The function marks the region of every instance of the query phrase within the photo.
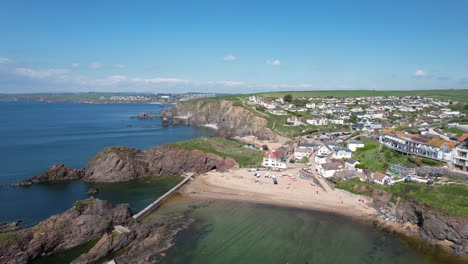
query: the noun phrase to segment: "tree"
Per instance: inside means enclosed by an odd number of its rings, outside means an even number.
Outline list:
[[[283,101],[287,102],[291,102],[292,100],[292,95],[288,95],[290,94],[286,95],[283,97]]]

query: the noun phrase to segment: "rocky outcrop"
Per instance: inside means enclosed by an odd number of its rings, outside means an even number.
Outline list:
[[[396,214],[397,220],[404,222],[409,222],[418,225],[421,238],[433,244],[438,244],[438,242],[446,241],[450,241],[455,254],[458,255],[468,255],[468,220],[466,217],[454,215],[448,215],[434,210],[426,206],[410,202],[409,202],[397,207]]]
[[[152,114],[150,114],[142,112],[143,113],[139,113],[135,118],[140,119],[153,119],[154,117],[154,115]]]
[[[63,164],[54,164],[49,170],[34,177],[14,184],[11,186],[27,186],[38,183],[55,181],[72,180],[79,179],[84,176],[84,169],[72,169],[68,168]]]
[[[195,101],[180,102],[161,114],[162,117],[169,118],[172,124],[193,125],[193,126],[214,125],[218,128],[217,132],[221,137],[249,136],[253,135],[262,140],[273,140],[277,138],[276,134],[267,128],[267,120],[256,115],[250,111],[240,106],[235,106],[232,102],[224,100],[211,101],[199,100]]]
[[[21,221],[13,221],[15,222],[1,223],[0,224],[0,233],[10,232],[12,231],[16,231],[20,229],[21,229]]]
[[[108,202],[94,198],[90,198],[76,203],[72,208],[65,212],[51,217],[35,226],[29,229],[18,231],[14,236],[9,243],[0,245],[0,263],[27,263],[38,256],[45,255],[72,248],[82,244],[99,238],[104,234],[112,230],[115,225],[125,225],[129,226],[135,223],[128,205],[119,205],[114,207]]]
[[[130,232],[118,234],[107,234],[102,237],[91,250],[74,260],[71,264],[84,264],[91,263],[103,257],[119,250],[125,248],[124,252],[115,258],[116,263],[160,263],[165,251],[174,245],[176,236],[179,232],[188,228],[193,221],[183,216],[175,217],[164,223],[160,223],[142,222],[132,230]]]
[[[213,170],[223,171],[237,165],[233,159],[220,157],[211,153],[207,153],[197,150],[182,149],[171,145],[164,145],[145,151],[123,147],[114,147],[105,149],[90,161],[85,169],[84,181],[93,182],[114,182],[125,181],[142,177],[161,175],[181,175],[188,172],[203,173]]]
[[[37,183],[54,181],[79,179],[89,182],[121,182],[144,177],[163,175],[182,175],[189,172],[200,173],[204,173],[215,169],[219,171],[224,171],[238,165],[233,159],[220,157],[214,154],[206,153],[202,151],[179,148],[172,145],[164,145],[144,151],[132,148],[124,147],[111,147],[105,149],[94,157],[84,169],[70,169],[61,164],[54,165],[47,171],[37,176],[12,185],[15,186],[25,186]]]

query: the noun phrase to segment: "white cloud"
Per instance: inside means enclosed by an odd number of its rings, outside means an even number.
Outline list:
[[[138,83],[153,84],[188,84],[193,83],[192,81],[188,80],[179,79],[175,78],[131,78],[130,81]]]
[[[42,78],[55,77],[62,76],[69,72],[71,71],[67,69],[52,69],[54,68],[43,70],[38,70],[27,68],[16,68],[16,74],[30,78]]]
[[[228,55],[224,57],[223,60],[227,62],[229,62],[237,60],[237,58],[233,55]]]
[[[213,86],[217,86],[234,87],[247,87],[250,85],[248,84],[243,82],[237,81],[211,81],[202,83],[204,82],[197,84],[200,86],[206,85]]]
[[[74,68],[76,68],[80,66],[80,64],[78,63],[73,63],[70,65]]]
[[[126,68],[126,65],[122,64],[117,64],[113,66],[116,68],[121,69]]]
[[[281,61],[278,59],[270,59],[272,60],[268,60],[267,59],[266,64],[274,66],[279,66],[281,65]]]
[[[97,61],[90,63],[89,68],[94,69],[99,69],[103,67],[104,65],[100,62]]]
[[[419,69],[415,71],[412,75],[413,77],[417,78],[421,78],[430,77],[430,75],[426,72],[423,70]]]
[[[11,62],[11,60],[7,58],[1,57],[0,58],[0,64],[7,63]]]

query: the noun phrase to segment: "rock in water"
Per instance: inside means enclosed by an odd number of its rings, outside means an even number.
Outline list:
[[[142,112],[143,113],[139,113],[136,118],[141,119],[153,119],[154,117],[154,115]]]
[[[50,169],[45,172],[34,177],[11,185],[15,187],[20,186],[27,186],[38,183],[54,181],[73,180],[82,178],[84,175],[84,169],[72,169],[68,168],[63,164],[54,164]]]
[[[44,254],[49,254],[65,250],[99,238],[106,233],[112,230],[115,225],[131,226],[134,222],[131,212],[128,205],[118,205],[114,208],[109,202],[93,198],[90,198],[85,200],[79,201],[70,209],[63,213],[53,216],[33,227],[29,229],[17,231],[16,232],[9,243],[0,244],[0,263],[10,264],[15,263],[28,263],[33,259]]]
[[[95,194],[96,194],[100,191],[96,188],[91,188],[88,190],[88,194],[92,195]]]

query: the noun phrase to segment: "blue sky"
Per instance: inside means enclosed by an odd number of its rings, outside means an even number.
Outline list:
[[[468,1],[461,0],[433,1],[377,1],[373,0],[333,1],[177,1],[45,1],[0,0],[0,92],[12,93],[35,92],[118,91],[137,92],[224,92],[228,93],[285,90],[364,89],[388,90],[407,89],[455,89],[468,88]]]

